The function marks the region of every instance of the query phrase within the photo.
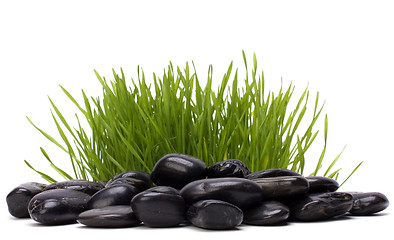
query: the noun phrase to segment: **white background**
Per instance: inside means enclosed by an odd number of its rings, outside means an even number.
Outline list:
[[[309,111],[313,111],[315,93],[319,91],[321,102],[325,101],[324,114],[328,113],[329,127],[325,169],[346,144],[347,146],[336,167],[342,169],[339,181],[343,180],[359,162],[364,161],[362,166],[341,190],[384,192],[389,199],[394,199],[392,173],[394,168],[393,149],[394,121],[393,116],[394,44],[394,5],[389,1],[199,1],[142,1],[138,3],[124,1],[0,1],[0,117],[1,183],[0,218],[3,236],[37,236],[41,239],[73,239],[81,237],[104,239],[115,236],[125,237],[187,238],[199,239],[210,236],[234,239],[257,237],[267,239],[277,237],[303,239],[319,238],[323,239],[342,238],[377,237],[392,233],[392,206],[378,216],[314,223],[295,223],[279,227],[241,227],[237,230],[224,232],[204,231],[193,227],[169,229],[151,229],[143,227],[111,230],[89,229],[76,225],[53,227],[43,227],[30,220],[16,220],[8,214],[5,197],[15,186],[28,181],[45,181],[23,164],[25,159],[44,172],[48,172],[61,180],[50,168],[48,163],[41,154],[39,147],[44,147],[56,163],[69,170],[68,157],[50,143],[27,122],[26,115],[48,132],[56,136],[56,129],[51,116],[48,95],[55,101],[66,117],[73,123],[76,110],[67,100],[58,84],[63,86],[80,101],[82,88],[90,96],[101,96],[101,89],[92,69],[111,80],[112,67],[117,71],[122,67],[127,77],[137,79],[137,65],[142,66],[149,81],[154,71],[160,75],[170,61],[183,68],[186,62],[194,61],[200,79],[205,79],[209,64],[213,64],[215,77],[220,80],[231,60],[241,73],[244,68],[242,54],[244,49],[250,64],[254,52],[257,56],[259,71],[264,70],[267,89],[278,93],[282,77],[284,88],[292,82],[296,87],[294,101],[308,85],[311,94]],[[322,145],[317,142],[317,148],[308,154],[307,169],[312,169],[320,153]],[[323,129],[323,116],[316,129]]]

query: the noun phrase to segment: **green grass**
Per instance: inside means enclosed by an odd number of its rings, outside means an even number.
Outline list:
[[[266,90],[263,72],[258,76],[256,55],[253,55],[253,66],[250,74],[245,54],[243,55],[246,71],[243,88],[239,88],[238,78],[238,70],[233,71],[233,63],[230,64],[216,91],[213,90],[213,69],[211,65],[208,70],[208,77],[205,87],[201,85],[194,66],[187,63],[183,70],[170,64],[161,78],[153,73],[153,80],[147,81],[143,71],[138,67],[138,79],[127,82],[122,69],[120,75],[113,70],[113,81],[109,82],[95,71],[97,78],[103,89],[103,98],[88,97],[82,90],[84,102],[80,103],[65,89],[61,87],[72,103],[81,111],[77,115],[78,126],[71,127],[54,102],[50,99],[54,111],[52,115],[61,139],[57,140],[45,132],[28,119],[43,135],[68,155],[73,169],[73,174],[67,173],[52,162],[45,150],[41,148],[42,153],[52,167],[65,179],[108,180],[118,173],[128,170],[138,170],[150,172],[157,160],[167,153],[182,153],[191,155],[201,159],[209,166],[216,162],[234,158],[242,160],[253,171],[271,168],[288,168],[303,174],[306,162],[305,155],[318,135],[318,131],[314,130],[315,125],[322,112],[323,104],[319,104],[319,93],[314,98],[312,119],[306,119],[307,106],[309,102],[309,91],[307,87],[297,100],[294,109],[288,109],[295,89],[292,84],[285,88],[281,87],[277,94]],[[314,171],[309,175],[319,175],[326,150],[328,121],[326,114],[324,124],[324,145]],[[322,175],[337,179],[341,169],[333,169],[342,151],[328,166]],[[25,163],[49,182],[56,182],[54,178],[34,169],[26,160]],[[85,130],[82,126],[79,115],[88,123],[89,129]],[[303,132],[299,127],[305,121],[308,127]],[[349,176],[359,167],[361,162]]]

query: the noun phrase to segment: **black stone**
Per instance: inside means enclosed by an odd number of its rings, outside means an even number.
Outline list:
[[[229,178],[217,178],[197,180],[186,185],[180,192],[182,196],[188,204],[192,204],[198,201],[212,199],[225,201],[235,205],[242,209],[252,206],[256,204],[262,200],[262,190],[260,186],[256,183],[251,180],[240,178]]]
[[[261,178],[253,179],[251,180],[261,186],[263,194],[264,199],[270,199],[287,198],[301,195],[305,195],[309,188],[309,184],[305,177],[301,176],[278,176],[280,177]]]
[[[227,202],[222,201],[218,200],[203,200],[197,202],[190,206],[187,212],[187,218],[193,225],[201,228],[217,230],[221,230],[232,229],[241,224],[243,219],[243,213],[241,209],[234,205]]]
[[[308,193],[317,193],[332,192],[336,191],[339,187],[339,185],[337,181],[328,177],[320,176],[310,176],[305,178],[307,179],[309,184],[309,188]]]
[[[59,225],[66,224],[75,223],[78,215],[86,209],[87,203],[91,196],[85,193],[69,189],[54,189],[42,192],[34,196],[29,203],[28,210],[29,208],[29,213],[32,219],[42,224],[47,225]]]
[[[120,184],[128,184],[137,188],[141,191],[147,190],[150,186],[146,184],[146,182],[142,180],[135,178],[127,177],[123,177],[125,178],[118,178],[112,181],[108,184],[105,186],[107,187]]]
[[[207,174],[207,167],[204,162],[197,158],[188,155],[180,154],[167,154],[157,161],[151,173],[151,178],[152,182],[159,186],[170,186],[177,189],[181,188],[190,182],[200,179],[206,178]]]
[[[208,168],[208,175],[207,173],[208,178],[212,178],[231,177],[236,177],[243,178],[247,175],[251,173],[251,172],[247,166],[241,161],[237,159],[229,159],[224,161],[215,163]]]
[[[289,207],[292,219],[302,221],[315,221],[326,220],[335,217],[341,216],[345,214],[352,208],[353,204],[353,200],[351,195],[347,193],[339,192],[327,192],[329,193],[310,194],[303,198],[295,200],[289,201],[285,204]]]
[[[131,201],[131,207],[133,211],[136,215],[139,220],[143,222],[143,224],[152,227],[172,227],[177,226],[183,223],[186,218],[186,206],[184,200],[176,189],[166,186],[157,186],[149,189],[140,193],[133,197]]]
[[[283,176],[302,176],[302,175],[294,171],[288,169],[274,168],[273,169],[269,169],[263,170],[249,174],[245,177],[248,179],[263,178],[267,178]]]
[[[95,209],[88,210],[81,213],[77,218],[78,222],[89,227],[106,228],[116,228],[131,227],[140,225],[140,221],[137,219],[130,206],[126,205],[118,205],[116,206],[108,206],[103,208]]]
[[[44,184],[39,183],[35,182],[28,182],[18,186],[15,188],[7,195],[6,200],[8,207],[9,213],[13,216],[19,218],[29,218],[28,205],[31,199],[37,194],[41,192],[42,192],[46,185]]]
[[[126,184],[116,184],[118,185],[113,185],[105,188],[99,191],[92,196],[88,203],[88,209],[98,208],[102,208],[107,206],[120,205],[129,205],[131,200],[136,194],[140,192],[139,188]]]
[[[261,225],[259,226],[268,225],[273,225],[285,222],[289,216],[290,212],[289,208],[280,202],[276,201],[266,201],[260,203],[257,205],[244,211],[244,216],[243,223],[251,225]]]
[[[112,185],[111,184],[111,182],[120,178],[129,178],[138,179],[144,181],[145,184],[150,187],[151,185],[150,174],[142,171],[132,170],[124,172],[123,172],[114,176],[114,177],[107,182],[106,186]]]
[[[352,215],[364,216],[369,215],[380,212],[387,208],[389,205],[389,201],[387,197],[383,194],[378,192],[367,192],[363,193],[359,192],[351,192],[350,194],[352,195],[353,199],[353,208],[348,212]]]
[[[83,180],[68,180],[70,181],[65,181],[53,183],[46,186],[44,190],[44,191],[48,190],[57,189],[68,189],[78,191],[92,195],[105,187],[100,183]]]

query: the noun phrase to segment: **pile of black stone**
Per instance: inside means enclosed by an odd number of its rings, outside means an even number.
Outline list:
[[[167,154],[159,160],[150,174],[138,171],[129,171],[119,174],[107,182],[92,182],[81,180],[73,180],[46,185],[32,182],[19,185],[8,194],[7,201],[10,214],[19,218],[30,218],[44,225],[58,225],[78,222],[89,227],[134,227],[142,224],[151,227],[171,227],[191,224],[204,229],[231,229],[243,224],[264,226],[281,224],[291,221],[318,221],[336,218],[346,215],[371,215],[387,208],[389,202],[384,194],[376,192],[336,192],[339,184],[333,179],[319,176],[305,177],[293,171],[285,169],[269,169],[252,173],[242,161],[234,159],[216,163],[208,168],[201,160],[188,155],[176,154]]]

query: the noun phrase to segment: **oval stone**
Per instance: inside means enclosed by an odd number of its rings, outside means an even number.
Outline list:
[[[126,171],[116,175],[111,179],[107,182],[107,185],[110,185],[112,181],[116,180],[120,178],[129,178],[138,179],[144,181],[146,185],[151,186],[150,174],[142,171],[132,170],[128,171]]]
[[[290,213],[289,208],[280,202],[276,201],[266,201],[260,203],[257,205],[244,211],[244,216],[243,223],[251,225],[257,225],[261,226],[266,225],[272,225],[284,222],[288,218]]]
[[[47,225],[59,225],[66,224],[75,223],[78,215],[86,209],[87,203],[91,196],[85,193],[69,189],[54,189],[52,190],[44,191],[34,196],[29,203],[28,210],[29,208],[29,213],[32,219],[42,224]]]
[[[305,177],[301,176],[279,176],[281,177],[261,178],[253,179],[251,180],[261,186],[264,198],[264,199],[268,199],[287,198],[306,194],[309,188],[309,184]]]
[[[152,182],[159,186],[170,186],[177,189],[181,188],[190,182],[200,179],[206,178],[207,172],[207,167],[204,162],[197,158],[188,155],[180,154],[167,154],[157,161],[151,173],[151,178]]]
[[[364,216],[373,214],[384,210],[385,209],[389,206],[389,201],[387,197],[383,194],[378,192],[367,192],[363,193],[357,192],[353,192],[349,194],[351,194],[353,198],[353,208],[348,212],[352,215]]]
[[[123,177],[125,178],[118,178],[112,181],[108,184],[105,186],[107,187],[120,184],[127,184],[133,186],[137,188],[141,191],[147,190],[150,186],[146,184],[146,182],[142,180],[135,178],[127,177]]]
[[[186,206],[184,200],[176,189],[166,186],[157,186],[149,189],[140,193],[133,197],[131,201],[131,207],[138,219],[148,226],[153,227],[172,227],[177,226],[184,222],[186,218]]]
[[[222,201],[218,200],[202,200],[197,202],[190,206],[187,212],[187,218],[193,225],[201,228],[210,229],[221,230],[232,229],[241,224],[243,219],[243,213],[241,209],[234,205],[227,202]]]
[[[337,181],[331,178],[322,176],[310,176],[305,178],[307,179],[309,184],[309,188],[308,193],[317,193],[332,192],[336,191],[339,187],[339,185]]]
[[[225,178],[220,178],[204,179],[195,181],[188,184],[183,188],[181,189],[180,193],[185,200],[188,204],[192,204],[198,201],[212,199],[225,201],[235,205],[242,209],[252,206],[256,204],[262,200],[262,190],[260,186],[256,183],[250,180],[241,178],[231,178],[227,177]]]
[[[351,195],[347,193],[339,192],[327,192],[329,193],[310,194],[303,198],[295,200],[289,201],[286,205],[290,208],[291,218],[302,221],[317,221],[329,219],[335,217],[341,216],[345,214],[352,208],[353,204],[353,200]]]
[[[107,206],[120,205],[129,205],[131,200],[136,194],[140,192],[139,188],[126,184],[119,184],[117,185],[109,186],[95,193],[91,198],[88,203],[88,209],[98,208],[102,208]]]
[[[243,178],[247,175],[251,173],[251,172],[247,166],[241,161],[237,159],[229,159],[227,160],[215,163],[208,168],[208,172],[207,174],[208,178],[212,178],[231,177],[236,177]]]
[[[81,213],[77,218],[78,222],[89,227],[106,228],[116,228],[131,227],[140,225],[140,221],[136,217],[129,205],[119,205],[115,206],[108,206],[103,208],[95,209],[88,210]]]
[[[274,169],[269,169],[263,170],[249,174],[245,177],[248,179],[263,178],[267,178],[285,176],[302,176],[302,175],[294,171],[288,169],[276,168],[272,168]]]
[[[31,199],[37,194],[42,192],[46,185],[44,184],[39,183],[35,182],[29,182],[21,184],[15,188],[6,196],[6,200],[8,207],[9,213],[13,216],[19,218],[29,218],[28,205]]]
[[[54,189],[68,189],[83,192],[92,195],[102,189],[103,189],[103,185],[100,183],[83,180],[68,180],[70,181],[65,181],[53,183],[46,186],[44,190],[44,191]]]

